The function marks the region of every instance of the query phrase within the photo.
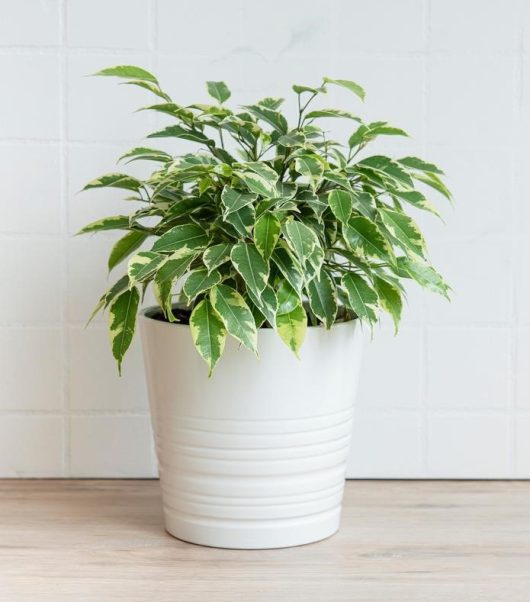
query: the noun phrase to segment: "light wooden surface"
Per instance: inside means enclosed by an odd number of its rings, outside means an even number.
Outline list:
[[[347,484],[341,533],[323,542],[293,549],[258,551],[217,550],[181,543],[163,531],[158,483],[154,481],[12,481],[0,481],[0,602],[93,602],[267,601],[458,602],[530,602],[530,482],[479,482],[351,481]]]

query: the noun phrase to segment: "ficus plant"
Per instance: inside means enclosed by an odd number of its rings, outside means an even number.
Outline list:
[[[290,123],[280,109],[283,99],[269,97],[235,109],[226,106],[231,94],[225,82],[207,82],[207,90],[215,103],[183,106],[174,102],[151,73],[136,66],[117,66],[99,71],[98,76],[115,76],[151,92],[157,101],[143,109],[167,114],[175,123],[146,136],[150,139],[175,138],[193,142],[192,152],[176,156],[148,145],[126,151],[119,161],[151,161],[156,167],[146,180],[122,173],[108,173],[86,184],[85,189],[113,187],[126,190],[127,200],[140,202],[132,213],[107,217],[83,227],[82,233],[113,230],[126,231],[109,252],[108,270],[126,263],[125,273],[102,295],[93,313],[108,309],[113,354],[121,371],[122,360],[132,341],[141,299],[151,283],[163,320],[189,323],[192,341],[211,373],[223,353],[226,337],[230,335],[254,353],[258,352],[258,328],[273,328],[293,352],[298,355],[308,326],[331,328],[335,322],[357,319],[371,326],[379,320],[380,309],[389,313],[397,327],[402,313],[403,279],[412,279],[425,288],[447,297],[450,288],[428,261],[425,241],[415,221],[406,213],[408,208],[439,214],[424,192],[431,189],[450,199],[451,195],[441,179],[443,172],[431,163],[410,155],[399,159],[367,153],[368,145],[379,136],[406,136],[406,132],[383,121],[366,123],[353,112],[332,108],[312,108],[331,86],[341,86],[363,101],[365,91],[353,81],[325,77],[320,87],[292,86],[298,105],[297,123]],[[329,119],[342,119],[348,136],[346,145],[329,138],[325,125]]]

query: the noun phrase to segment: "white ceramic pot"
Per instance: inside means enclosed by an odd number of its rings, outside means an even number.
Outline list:
[[[208,379],[206,366],[193,347],[188,326],[152,319],[150,309],[141,315],[141,330],[161,482],[166,528],[175,537],[193,543],[216,547],[254,549],[288,547],[321,540],[335,533],[339,526],[347,457],[363,336],[358,320],[335,325],[328,331],[320,327],[309,328],[299,361],[271,329],[259,330],[259,359],[230,339],[212,377]]]

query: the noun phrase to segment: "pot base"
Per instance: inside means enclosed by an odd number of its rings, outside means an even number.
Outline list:
[[[288,520],[257,521],[248,525],[234,524],[221,525],[215,520],[208,522],[200,517],[192,518],[178,518],[165,511],[165,523],[167,532],[174,537],[185,542],[216,548],[233,549],[273,549],[300,546],[320,541],[334,535],[339,529],[341,510],[340,506],[334,509],[314,516]]]

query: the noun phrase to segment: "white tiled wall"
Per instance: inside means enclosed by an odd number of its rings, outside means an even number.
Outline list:
[[[349,471],[351,477],[530,477],[530,202],[528,190],[530,115],[530,3],[523,0],[327,0],[267,0],[223,0],[0,0],[0,68],[3,83],[0,98],[0,256],[2,260],[0,288],[0,476],[148,476],[156,474],[138,343],[127,358],[124,378],[116,377],[102,319],[85,332],[83,323],[107,282],[105,259],[115,235],[76,239],[73,235],[87,221],[122,210],[119,192],[77,193],[85,181],[113,168],[114,160],[155,126],[152,116],[132,111],[151,100],[145,92],[107,80],[83,77],[102,67],[129,62],[153,69],[178,102],[205,100],[204,80],[224,78],[233,90],[234,101],[241,103],[267,95],[289,95],[291,83],[317,84],[321,74],[358,80],[368,91],[365,107],[341,89],[330,92],[329,105],[338,103],[371,119],[387,119],[411,132],[411,141],[378,144],[379,151],[418,154],[444,165],[457,202],[454,210],[445,205],[446,225],[421,217],[431,243],[432,257],[456,289],[453,304],[412,290],[401,334],[395,339],[385,323],[366,350]],[[349,133],[333,122],[333,134],[344,137]]]

